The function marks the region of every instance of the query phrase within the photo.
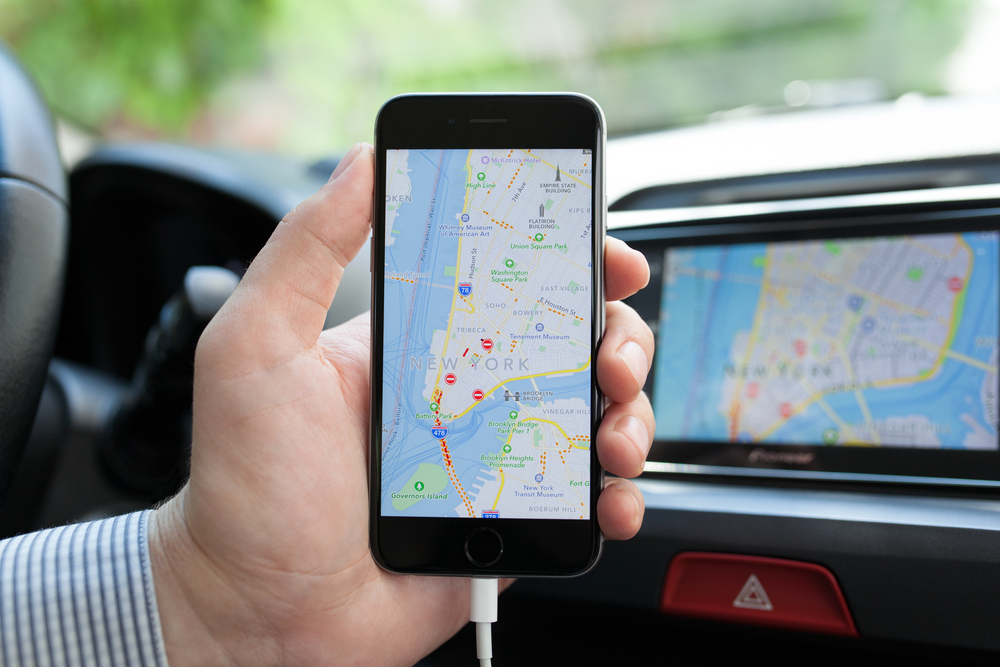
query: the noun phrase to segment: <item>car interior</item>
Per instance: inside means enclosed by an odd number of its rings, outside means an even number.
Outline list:
[[[608,154],[609,233],[644,253],[652,270],[648,286],[627,301],[653,329],[658,348],[646,389],[657,412],[657,433],[644,473],[637,481],[647,504],[642,530],[630,542],[607,542],[597,567],[576,579],[523,579],[502,596],[494,637],[496,664],[786,664],[996,664],[1000,649],[1000,448],[997,432],[1000,204],[1000,101],[920,97],[775,115],[723,117],[700,125],[610,138]],[[198,148],[157,141],[102,144],[65,172],[48,107],[13,53],[0,50],[0,537],[152,507],[183,485],[189,463],[193,358],[198,336],[286,212],[326,181],[338,157],[312,162],[261,152]],[[330,328],[368,310],[370,281],[367,248],[348,268],[326,323]],[[470,663],[475,631],[469,626],[419,664],[429,667]],[[855,257],[872,276],[864,290],[837,277],[838,262]],[[882,280],[890,265],[907,274]],[[865,438],[884,447],[849,446]]]

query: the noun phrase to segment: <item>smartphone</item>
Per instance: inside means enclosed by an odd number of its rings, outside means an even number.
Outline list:
[[[604,183],[605,122],[596,102],[578,94],[435,94],[399,96],[388,101],[378,113],[375,131],[376,180],[373,225],[370,496],[370,543],[373,557],[383,568],[401,573],[465,576],[552,576],[581,574],[596,563],[603,544],[595,513],[603,479],[594,444],[604,402],[596,381],[595,358],[604,330],[603,260],[606,210]]]

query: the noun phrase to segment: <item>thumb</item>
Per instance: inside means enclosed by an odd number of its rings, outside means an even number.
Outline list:
[[[347,154],[330,179],[319,191],[298,205],[280,222],[263,248],[251,264],[232,299],[226,305],[226,318],[236,317],[241,329],[255,341],[268,346],[272,355],[296,354],[316,344],[345,268],[363,246],[371,231],[373,180],[372,145],[360,142]]]

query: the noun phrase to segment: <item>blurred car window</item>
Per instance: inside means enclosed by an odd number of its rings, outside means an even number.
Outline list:
[[[473,0],[148,0],[140,3],[105,0],[0,0],[0,32],[36,76],[57,114],[94,135],[111,138],[164,138],[198,144],[270,149],[314,159],[369,137],[376,109],[391,95],[410,91],[574,89],[591,95],[604,106],[612,134],[631,133],[741,115],[870,102],[915,93],[928,95],[1000,91],[1000,78],[994,65],[1000,57],[1000,0],[514,0],[502,3]]]

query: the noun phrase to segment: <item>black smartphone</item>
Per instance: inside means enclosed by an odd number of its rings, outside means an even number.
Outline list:
[[[606,134],[602,111],[592,99],[576,94],[438,94],[397,96],[382,106],[375,125],[375,194],[373,226],[370,497],[370,546],[376,562],[394,572],[466,576],[580,575],[598,561],[602,543],[595,512],[604,476],[593,447],[604,403],[596,382],[595,357],[604,329],[603,261],[606,208],[603,165]]]

